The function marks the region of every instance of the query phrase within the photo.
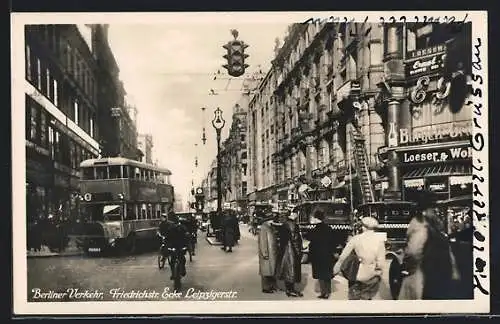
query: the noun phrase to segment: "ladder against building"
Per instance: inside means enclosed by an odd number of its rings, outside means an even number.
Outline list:
[[[353,154],[355,164],[356,172],[358,176],[361,188],[363,204],[373,202],[375,201],[374,196],[374,192],[368,165],[368,158],[366,149],[365,140],[362,133],[353,124],[349,124],[351,139],[352,154]]]

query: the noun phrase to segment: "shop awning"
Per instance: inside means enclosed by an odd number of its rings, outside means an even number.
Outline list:
[[[428,167],[415,168],[403,175],[403,178],[420,178],[432,176],[437,176],[460,175],[472,175],[472,165],[456,164],[437,164],[439,165],[426,166]]]

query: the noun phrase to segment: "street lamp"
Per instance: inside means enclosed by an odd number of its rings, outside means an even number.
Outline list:
[[[217,138],[217,214],[219,218],[222,213],[222,196],[221,181],[222,183],[221,174],[221,160],[220,151],[221,131],[225,124],[225,120],[223,118],[221,109],[217,108],[214,112],[214,118],[212,121],[212,125],[215,129]]]

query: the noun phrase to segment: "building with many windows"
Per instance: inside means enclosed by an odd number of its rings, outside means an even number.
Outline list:
[[[91,49],[75,25],[26,25],[25,30],[25,83],[26,149],[27,216],[33,218],[63,210],[70,214],[75,212],[75,195],[78,189],[78,169],[80,161],[98,156],[100,152],[99,139],[99,129],[97,124],[98,108],[98,68],[92,54]]]
[[[233,108],[232,121],[227,139],[223,142],[223,150],[221,151],[223,166],[222,170],[224,191],[223,202],[229,203],[232,209],[240,210],[246,208],[247,192],[248,188],[247,177],[248,168],[247,157],[247,144],[246,142],[248,95],[244,95],[239,102]]]
[[[316,23],[316,24],[292,24],[282,46],[277,48],[272,67],[251,99],[249,107],[248,137],[250,200],[278,201],[296,197],[298,186],[306,184],[309,194],[319,198],[341,198],[351,202],[353,207],[359,203],[389,198],[410,199],[415,191],[427,189],[444,199],[469,192],[471,180],[471,160],[469,139],[472,131],[470,107],[466,107],[466,98],[470,93],[467,83],[470,78],[470,25],[457,26],[441,24]]]
[[[124,107],[124,93],[123,86],[118,78],[118,70],[107,40],[107,25],[26,25],[25,30],[25,72],[24,89],[25,95],[27,216],[32,219],[54,214],[65,217],[78,215],[79,165],[81,161],[102,155],[107,156],[116,155],[119,150],[117,123],[113,123],[112,107]],[[126,141],[136,148],[137,145],[132,136]]]
[[[146,163],[153,164],[153,158],[152,154],[153,146],[153,139],[151,134],[139,134],[137,140],[137,145],[138,149],[142,151],[144,154],[144,162]]]

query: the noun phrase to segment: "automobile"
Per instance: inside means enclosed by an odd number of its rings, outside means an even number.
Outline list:
[[[353,228],[350,210],[350,207],[347,203],[324,200],[317,201],[306,201],[296,205],[292,210],[298,214],[298,224],[301,232],[304,237],[302,251],[303,254],[302,263],[309,263],[309,242],[307,238],[308,233],[316,226],[311,222],[311,217],[317,211],[322,211],[325,216],[324,222],[333,229],[337,255],[341,252],[348,238],[352,233]]]

